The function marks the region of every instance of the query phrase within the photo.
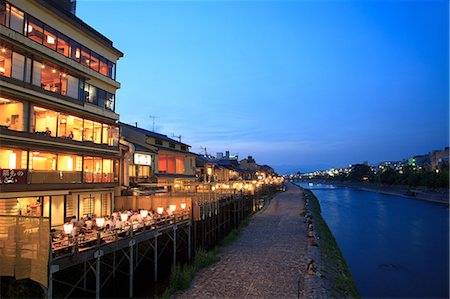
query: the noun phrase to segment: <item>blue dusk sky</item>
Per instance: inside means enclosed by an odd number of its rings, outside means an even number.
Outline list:
[[[182,142],[189,144],[192,152],[199,153],[204,146],[210,155],[228,150],[242,159],[251,154],[259,164],[270,164],[280,173],[299,171],[304,172],[364,162],[375,163],[387,160],[398,160],[449,146],[449,5],[447,0],[431,1],[227,1],[105,1],[77,0],[77,16],[113,41],[115,47],[124,53],[117,66],[117,79],[122,85],[116,96],[116,109],[122,122],[137,123],[141,127],[152,130],[155,115],[155,131],[168,135],[181,135]]]

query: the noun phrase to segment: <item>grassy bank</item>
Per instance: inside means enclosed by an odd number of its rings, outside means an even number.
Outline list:
[[[220,249],[230,244],[238,238],[242,231],[250,222],[250,216],[249,218],[244,219],[238,227],[230,232],[214,249],[206,252],[205,250],[201,249],[197,250],[194,260],[190,264],[186,264],[182,266],[179,264],[172,266],[169,286],[162,295],[162,298],[168,298],[176,292],[189,288],[190,285],[197,272],[217,262],[220,258]]]
[[[322,273],[331,283],[332,296],[338,298],[360,298],[360,296],[349,269],[336,241],[328,226],[322,217],[320,205],[314,194],[309,189],[303,189],[304,191],[305,200],[308,199],[310,209],[315,225],[315,229],[320,237],[320,248],[322,263]]]

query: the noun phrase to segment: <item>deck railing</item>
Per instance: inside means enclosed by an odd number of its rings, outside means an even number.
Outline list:
[[[52,257],[55,258],[71,254],[77,253],[96,248],[98,249],[103,245],[111,243],[126,238],[131,238],[137,235],[153,230],[169,227],[183,221],[192,219],[190,210],[185,210],[171,215],[166,215],[158,217],[154,219],[145,220],[140,222],[128,222],[119,228],[109,229],[104,228],[90,233],[80,234],[74,237],[66,236],[61,239],[53,240],[51,241],[52,247]]]

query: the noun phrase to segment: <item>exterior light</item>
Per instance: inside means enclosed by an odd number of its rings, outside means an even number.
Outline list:
[[[186,202],[185,204],[184,202],[180,204],[181,208],[184,210],[186,207]]]
[[[142,210],[141,209],[140,214],[142,218],[146,218],[148,215],[148,210]]]
[[[158,207],[157,209],[157,213],[160,214],[164,213],[163,212],[163,208],[162,207]]]
[[[72,232],[73,228],[73,224],[71,223],[67,223],[65,224],[64,225],[64,231],[66,234],[70,234]]]
[[[176,206],[177,205],[173,204],[169,206],[171,211],[174,212],[176,210]]]
[[[4,49],[3,47],[1,50],[2,53],[5,53],[6,51],[5,47]]]
[[[128,214],[126,213],[122,213],[121,216],[121,220],[124,222],[126,222],[128,218]]]
[[[103,227],[105,219],[103,218],[97,218],[96,221],[97,225],[101,228]]]

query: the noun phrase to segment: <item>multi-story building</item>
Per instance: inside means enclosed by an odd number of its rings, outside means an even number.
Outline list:
[[[115,111],[115,94],[120,85],[116,80],[116,61],[124,55],[112,45],[111,41],[78,18],[69,10],[64,9],[65,3],[70,7],[71,1],[35,0],[0,0],[0,144],[0,215],[49,216],[51,228],[61,227],[69,216],[80,217],[91,214],[101,215],[110,214],[113,207],[114,192],[118,189],[119,133],[118,121],[119,116]]]
[[[127,147],[133,151],[127,154],[131,157],[124,161],[124,166],[121,168],[128,174],[123,176],[125,182],[127,175],[130,183],[135,182],[142,185],[153,182],[159,185],[169,185],[187,182],[192,182],[196,180],[195,171],[195,154],[188,151],[190,146],[181,142],[170,138],[165,135],[157,133],[141,128],[123,123],[120,123],[121,135],[126,142],[132,144]]]

